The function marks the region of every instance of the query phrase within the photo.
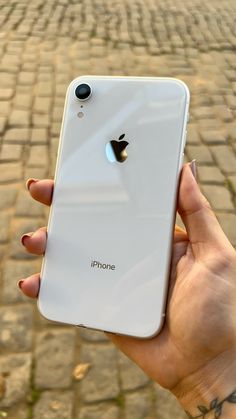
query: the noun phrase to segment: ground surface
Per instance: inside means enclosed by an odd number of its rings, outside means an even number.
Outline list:
[[[19,419],[92,419],[96,418],[109,419],[182,419],[185,415],[170,395],[156,386],[121,354],[100,333],[77,330],[48,323],[39,316],[34,302],[22,297],[16,287],[16,280],[39,270],[41,260],[25,253],[19,242],[20,235],[46,224],[47,213],[40,205],[30,200],[25,188],[25,180],[29,177],[42,178],[53,175],[65,93],[69,81],[77,75],[88,74],[171,76],[182,78],[190,87],[192,98],[185,159],[197,159],[199,180],[202,188],[215,210],[223,227],[234,246],[236,246],[236,6],[235,0],[180,0],[20,0],[0,0],[0,208],[1,212],[0,225],[1,280],[0,301],[0,417]],[[88,362],[92,365],[84,380],[78,381],[72,377],[76,365]]]

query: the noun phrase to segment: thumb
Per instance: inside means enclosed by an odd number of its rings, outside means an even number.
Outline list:
[[[195,255],[204,255],[213,249],[220,249],[225,248],[226,245],[232,247],[229,241],[225,235],[208,201],[203,194],[202,194],[191,169],[195,162],[184,164],[182,171],[179,188],[178,203],[178,211],[186,228],[189,240],[192,246],[193,251]]]

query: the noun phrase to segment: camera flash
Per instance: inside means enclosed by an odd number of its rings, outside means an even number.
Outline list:
[[[82,112],[80,112],[76,115],[80,118],[82,118],[84,115],[84,113]]]

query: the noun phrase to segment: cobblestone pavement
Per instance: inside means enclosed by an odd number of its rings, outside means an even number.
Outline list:
[[[1,256],[0,319],[0,417],[11,419],[155,419],[182,419],[186,416],[171,395],[154,384],[142,372],[115,349],[100,333],[76,329],[47,322],[38,315],[35,303],[23,297],[16,288],[16,280],[40,270],[41,259],[27,254],[19,243],[20,236],[46,223],[48,211],[39,204],[30,200],[25,187],[25,180],[29,177],[42,178],[53,175],[65,93],[69,81],[78,75],[89,74],[172,76],[181,78],[189,85],[192,97],[186,152],[186,160],[197,158],[199,181],[231,242],[236,245],[236,0],[83,0],[0,0],[0,211],[0,252]],[[90,367],[81,381],[77,379],[83,373],[78,365],[90,363]]]

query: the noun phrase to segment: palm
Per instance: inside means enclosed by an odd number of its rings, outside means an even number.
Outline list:
[[[227,343],[221,336],[229,336],[229,331],[224,330],[225,326],[224,319],[220,319],[223,313],[219,309],[220,304],[224,307],[226,302],[218,300],[219,284],[217,284],[218,292],[214,293],[214,266],[211,267],[211,254],[206,254],[204,260],[200,262],[195,260],[188,237],[185,232],[180,232],[177,226],[175,230],[170,277],[170,289],[168,299],[166,322],[160,334],[151,340],[143,341],[120,336],[111,336],[112,340],[150,376],[162,386],[171,389],[182,379],[202,367],[208,359],[216,356],[225,350]],[[212,345],[212,341],[217,341],[218,332],[221,337],[220,344]],[[213,323],[217,320],[218,327],[216,331]]]

